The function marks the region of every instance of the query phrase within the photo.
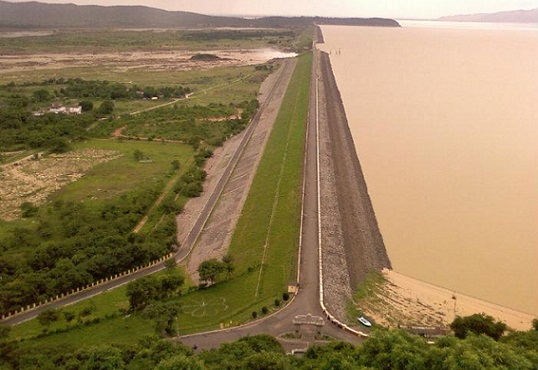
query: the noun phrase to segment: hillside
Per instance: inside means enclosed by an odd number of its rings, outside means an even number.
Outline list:
[[[229,17],[208,16],[194,13],[177,11],[168,11],[142,6],[80,6],[72,4],[48,4],[36,2],[13,3],[0,0],[0,27],[7,28],[105,28],[109,27],[134,28],[165,28],[174,27],[181,28],[204,27],[280,27],[301,26],[315,23],[320,24],[336,24],[370,26],[380,26],[399,27],[398,23],[394,20],[377,18],[348,18],[344,19],[334,18],[304,17],[271,17],[255,19],[248,19]]]
[[[507,23],[538,23],[538,8],[537,9],[509,11],[494,13],[486,13],[466,15],[462,15],[448,16],[439,18],[440,21],[476,22],[484,22]]]

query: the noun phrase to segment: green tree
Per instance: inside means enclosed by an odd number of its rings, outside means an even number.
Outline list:
[[[130,308],[133,310],[138,311],[143,309],[151,302],[155,301],[161,297],[161,284],[159,280],[155,277],[150,275],[136,280],[128,284],[127,289],[127,295],[129,299]]]
[[[113,113],[115,106],[114,102],[110,100],[106,100],[102,102],[98,109],[98,113],[104,115],[109,115]]]
[[[177,293],[179,289],[183,286],[184,282],[184,277],[180,275],[176,274],[171,274],[165,276],[161,278],[161,294],[166,297],[169,297]]]
[[[18,353],[19,345],[17,341],[10,340],[9,336],[12,328],[8,326],[0,325],[0,368],[13,369],[19,368],[19,359]]]
[[[177,316],[180,312],[180,307],[178,303],[171,302],[165,303],[160,302],[156,302],[149,305],[144,309],[143,313],[143,317],[155,320],[156,324],[156,330],[157,334],[161,334],[165,333],[172,336],[175,332],[174,327],[174,322],[176,324]]]
[[[253,370],[285,370],[294,368],[291,363],[289,359],[281,354],[272,353],[268,352],[263,352],[254,354],[246,358],[243,362],[242,367],[246,369]],[[331,369],[335,369],[335,367],[331,367]]]
[[[133,154],[134,159],[139,162],[139,161],[143,160],[145,156],[143,152],[141,150],[137,149],[136,149]]]
[[[57,261],[54,268],[48,274],[54,283],[55,291],[67,293],[69,290],[83,286],[91,282],[92,278],[86,271],[74,265],[70,259],[66,258],[62,258]]]
[[[507,325],[501,321],[497,321],[492,317],[483,313],[462,317],[457,317],[450,325],[450,326],[457,338],[464,339],[470,332],[479,335],[484,334],[496,340],[500,340],[499,339],[507,329]]]
[[[220,277],[226,270],[226,264],[215,259],[211,259],[202,262],[199,266],[198,269],[200,280],[204,281],[210,284],[217,282]]]
[[[417,336],[413,336],[401,330],[392,330],[388,331],[375,331],[364,344],[360,351],[360,359],[359,363],[364,366],[379,369],[425,369],[424,364],[427,358],[428,344],[421,338]]]
[[[227,254],[223,257],[222,262],[223,262],[225,267],[225,271],[228,277],[234,272],[235,268],[234,263],[233,265],[234,260],[233,256],[229,255],[231,254]]]
[[[171,163],[173,170],[177,171],[178,170],[180,169],[180,164],[179,160],[175,159],[177,160],[173,160]]]
[[[530,330],[528,331],[518,331],[512,332],[507,335],[502,337],[501,340],[502,342],[510,345],[515,348],[524,349],[535,352],[538,358],[538,330]]]
[[[92,111],[94,107],[92,102],[88,100],[84,100],[79,102],[79,106],[81,106],[83,112],[87,112]]]
[[[41,89],[34,91],[33,94],[34,99],[38,102],[44,102],[50,100],[51,97],[49,91],[45,89]]]
[[[85,351],[83,358],[81,369],[84,370],[118,370],[125,369],[125,363],[120,349],[107,345],[102,345],[100,346],[92,347]]]
[[[66,138],[62,137],[58,137],[49,141],[47,146],[49,147],[50,152],[58,154],[65,153],[71,150],[71,147],[69,142]]]

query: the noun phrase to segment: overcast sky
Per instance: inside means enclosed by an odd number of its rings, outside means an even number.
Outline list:
[[[446,15],[469,14],[475,13],[538,8],[538,0],[150,0],[41,0],[42,2],[55,3],[75,3],[81,5],[142,5],[169,10],[176,10],[191,11],[205,14],[230,15],[312,15],[331,16],[364,17],[418,18],[431,19]],[[23,2],[23,0],[7,0],[11,2]]]

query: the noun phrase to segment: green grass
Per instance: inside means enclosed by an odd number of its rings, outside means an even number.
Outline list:
[[[112,140],[92,140],[75,144],[75,149],[101,149],[119,151],[122,157],[95,166],[81,179],[66,186],[57,192],[54,198],[69,201],[90,201],[96,203],[102,202],[127,192],[152,183],[160,182],[164,184],[167,180],[172,167],[171,162],[176,159],[180,161],[181,165],[180,171],[185,171],[193,161],[193,151],[190,146],[174,143],[168,143],[141,141]],[[148,163],[142,163],[135,160],[133,154],[135,150],[140,150],[154,162]]]
[[[378,300],[377,293],[379,293],[386,281],[382,273],[378,271],[370,270],[353,295],[353,299],[348,302],[346,306],[347,316],[349,323],[356,324],[356,317],[365,315],[360,309],[360,308],[362,302]]]
[[[107,315],[117,314],[120,309],[128,309],[129,305],[128,299],[126,295],[126,286],[122,286],[105,294],[101,294],[73,305],[61,309],[62,314],[57,322],[52,323],[49,330],[52,331],[78,325],[78,318],[84,309],[90,307],[92,311],[89,315],[80,318],[83,322],[97,318],[103,318]],[[37,336],[43,332],[43,328],[37,320],[32,320],[13,327],[13,332],[17,338],[29,338]],[[70,322],[67,322],[63,314],[66,312],[74,313],[77,317]]]
[[[280,299],[289,281],[296,279],[297,254],[300,220],[302,172],[306,116],[307,115],[311,65],[311,53],[300,57],[276,122],[261,161],[230,247],[230,252],[234,258],[236,271],[231,279],[206,289],[194,291],[175,300],[184,308],[178,318],[178,327],[181,334],[205,331],[251,321],[251,313],[256,310],[260,316],[263,305],[274,311],[274,299]],[[79,327],[64,333],[52,334],[44,337],[23,342],[24,346],[65,346],[69,348],[103,342],[112,343],[132,343],[142,336],[154,333],[154,322],[142,319],[137,313],[129,317],[117,317],[106,319],[92,325]],[[93,298],[96,317],[102,317],[125,306],[124,287],[113,291]],[[29,336],[36,333],[37,323],[28,322],[14,328],[13,337]],[[265,240],[269,241],[258,290],[259,278]],[[82,302],[65,309],[78,311],[87,306],[89,302]],[[269,229],[270,218],[275,203],[273,222]]]
[[[375,296],[376,292],[378,292],[381,285],[386,282],[386,281],[382,273],[378,271],[372,270],[367,275],[363,281],[359,286],[356,292],[354,293],[353,298],[357,301],[364,299],[369,299]]]
[[[82,347],[100,345],[104,343],[109,344],[136,344],[143,336],[155,335],[154,323],[135,315],[130,316],[126,315],[105,319],[96,324],[91,324],[74,327],[67,331],[59,333],[52,333],[48,335],[21,342],[20,346],[27,349],[36,348],[43,350],[50,348],[62,348],[66,351],[72,351]]]
[[[300,216],[300,192],[302,161],[304,153],[304,133],[308,102],[308,89],[311,61],[308,54],[299,58],[297,67],[285,97],[278,117],[267,145],[231,244],[230,253],[236,257],[238,272],[260,264],[266,239],[268,241],[267,272],[275,269],[264,282],[268,280],[278,280],[281,284],[294,277],[290,273],[290,265],[279,266],[278,260],[291,261],[290,255],[294,253],[297,245]],[[271,230],[268,230],[276,197],[277,201]]]

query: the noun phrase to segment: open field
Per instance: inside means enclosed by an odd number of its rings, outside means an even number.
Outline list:
[[[103,165],[95,166],[81,179],[60,190],[56,195],[60,199],[67,201],[93,201],[99,203],[127,192],[155,182],[164,183],[172,170],[171,162],[178,159],[184,171],[192,162],[193,149],[189,146],[175,143],[148,142],[140,141],[103,140],[91,140],[76,145],[76,149],[90,149],[112,150],[122,153],[120,157]],[[133,154],[136,150],[140,150],[149,160],[145,161],[135,161]]]
[[[2,166],[0,175],[2,206],[0,217],[8,221],[20,216],[20,205],[26,201],[38,206],[51,199],[69,201],[80,201],[99,204],[106,200],[135,189],[141,186],[163,181],[171,170],[171,161],[178,160],[186,169],[192,162],[192,147],[185,145],[177,144],[108,140],[93,140],[75,144],[74,151],[58,155],[47,155],[38,160],[26,159],[16,163]],[[134,150],[141,150],[152,162],[137,162],[133,157]]]
[[[88,148],[61,154],[53,154],[39,157],[39,159],[29,158],[0,167],[0,182],[2,186],[0,192],[0,199],[2,199],[2,209],[0,213],[0,217],[5,220],[11,220],[20,216],[21,203],[29,202],[36,206],[43,204],[51,194],[70,183],[79,180],[95,166],[101,163],[112,161],[120,155],[117,151],[92,148]]]
[[[48,34],[32,35],[25,34],[20,37],[0,37],[0,49],[4,54],[21,55],[52,52],[59,53],[80,53],[131,52],[154,50],[172,51],[189,49],[210,50],[221,49],[225,50],[234,49],[263,48],[271,47],[281,49],[288,49],[293,48],[295,39],[295,32],[283,29],[277,30],[268,29],[264,30],[194,30],[190,31],[169,29],[153,30],[143,29],[145,30],[72,30],[54,31]]]

